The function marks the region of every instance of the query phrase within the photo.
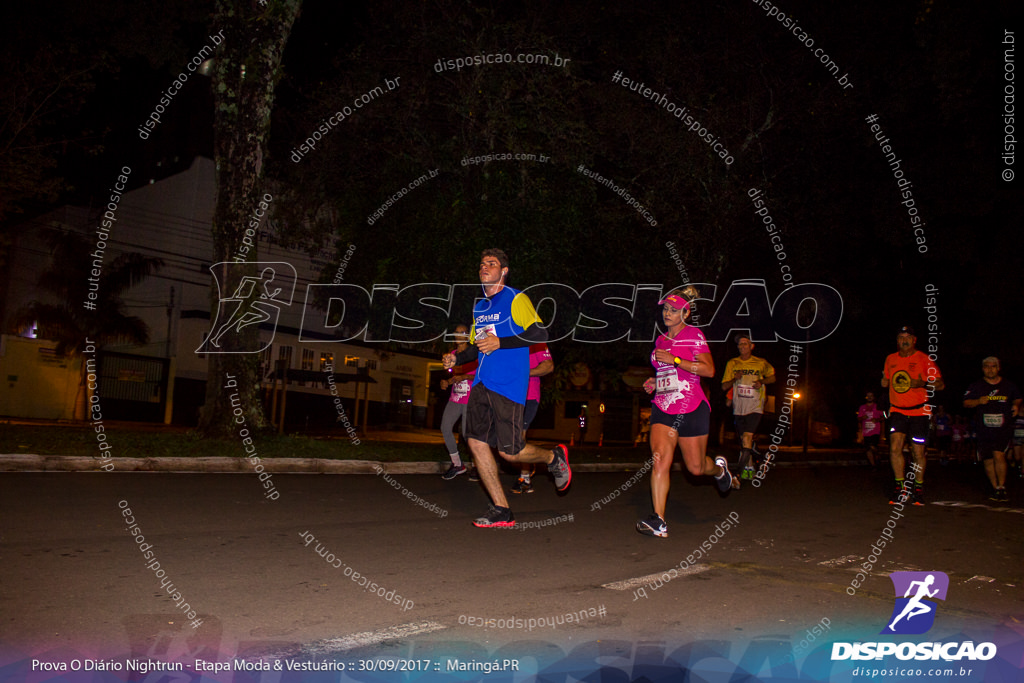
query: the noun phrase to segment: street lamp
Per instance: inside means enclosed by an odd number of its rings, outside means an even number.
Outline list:
[[[805,426],[803,444],[803,453],[805,456],[808,452],[809,436],[811,420],[811,406],[809,400],[806,403],[807,406],[805,410]]]
[[[790,439],[790,446],[793,446],[792,442],[795,437],[794,435],[796,424],[795,420],[797,412],[797,405],[794,405],[792,413],[793,419],[793,423],[789,431]],[[794,392],[792,399],[794,402],[798,401],[801,397],[801,392]]]

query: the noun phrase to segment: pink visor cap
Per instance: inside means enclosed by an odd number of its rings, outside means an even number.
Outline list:
[[[678,310],[686,309],[688,312],[690,309],[690,303],[683,297],[677,294],[673,294],[659,301],[659,305],[663,305],[667,303]]]

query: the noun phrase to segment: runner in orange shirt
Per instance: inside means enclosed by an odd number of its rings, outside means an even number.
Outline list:
[[[945,388],[939,369],[929,356],[915,348],[916,338],[912,327],[904,326],[899,331],[897,338],[898,352],[891,354],[886,358],[881,386],[889,389],[890,412],[889,423],[890,461],[895,475],[895,487],[889,504],[903,503],[910,496],[914,505],[923,506],[923,479],[926,462],[925,448],[929,430],[929,424],[932,406],[928,401],[931,394]],[[910,477],[914,482],[912,494],[905,492],[905,460],[903,454],[904,440],[909,435],[911,439],[915,473]]]

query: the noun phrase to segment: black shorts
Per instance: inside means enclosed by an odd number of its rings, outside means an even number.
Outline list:
[[[863,437],[863,445],[867,447],[872,448],[879,446],[880,434],[876,434],[878,433],[872,435]]]
[[[473,385],[470,393],[466,410],[466,437],[483,442],[507,455],[517,455],[525,446],[524,436],[524,405],[515,402],[502,395],[490,390],[481,383]]]
[[[739,436],[745,433],[755,434],[762,418],[762,413],[753,412],[746,415],[738,415],[734,416],[736,431]]]
[[[977,442],[978,452],[982,460],[992,459],[995,451],[1004,453],[1011,449],[1011,442],[1013,438],[1013,433],[1012,429],[987,429],[983,428],[979,430]]]
[[[526,400],[524,411],[524,430],[529,430],[530,425],[536,416],[539,408],[539,400]]]
[[[925,444],[927,440],[929,432],[930,417],[928,415],[910,416],[897,412],[893,412],[889,414],[890,433],[902,433],[907,435],[914,443]]]
[[[708,435],[710,426],[710,408],[707,402],[702,402],[693,412],[676,415],[671,415],[664,412],[656,405],[652,403],[650,423],[664,425],[676,430],[679,437],[695,437]]]

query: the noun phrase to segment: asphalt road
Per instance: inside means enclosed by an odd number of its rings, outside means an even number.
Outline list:
[[[469,523],[487,508],[480,484],[430,475],[272,475],[279,498],[270,501],[255,474],[8,473],[1,475],[0,642],[5,656],[68,657],[77,652],[94,657],[223,658],[257,654],[313,659],[362,653],[431,656],[444,652],[484,658],[503,651],[553,660],[579,647],[613,647],[623,658],[662,657],[667,647],[717,640],[726,644],[725,659],[737,663],[754,643],[772,642],[786,653],[819,626],[817,642],[876,639],[893,611],[894,591],[888,573],[909,570],[946,572],[950,590],[928,637],[936,640],[962,634],[1019,643],[1024,619],[1024,492],[1018,479],[1012,483],[1010,505],[987,502],[973,467],[931,465],[927,477],[928,505],[897,512],[887,504],[889,478],[865,467],[780,468],[770,471],[763,484],[720,496],[710,481],[674,474],[668,509],[669,539],[654,539],[636,534],[633,523],[649,512],[648,480],[626,472],[576,475],[568,494],[558,495],[547,476],[535,479],[536,493],[509,497],[521,530],[479,530]],[[891,519],[896,527],[859,588],[850,585]],[[129,510],[153,556],[146,558],[125,524]],[[650,582],[680,564],[686,567],[665,583]],[[191,608],[203,622],[193,627],[185,613]],[[980,505],[968,508],[943,504],[954,501]]]

